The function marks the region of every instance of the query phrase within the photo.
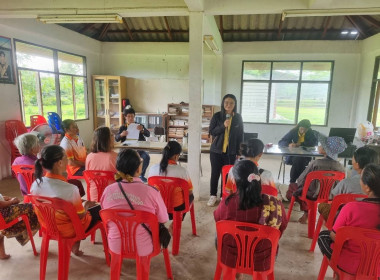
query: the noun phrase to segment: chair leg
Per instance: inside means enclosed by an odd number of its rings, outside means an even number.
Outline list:
[[[316,217],[317,207],[317,203],[311,202],[312,203],[308,203],[308,238],[313,238],[314,233],[315,229]]]
[[[291,201],[289,205],[288,213],[287,214],[287,219],[289,223],[290,220],[290,216],[291,216],[293,205],[294,207],[295,198],[296,197],[292,196]]]
[[[167,248],[163,248],[165,249],[162,249],[162,252],[164,256],[165,266],[166,266],[167,278],[173,280],[173,276],[171,266],[170,260],[169,253]]]
[[[58,241],[58,253],[59,257],[58,262],[58,280],[68,280],[69,271],[70,263],[70,259],[72,246],[74,242],[71,240],[69,240],[62,239]]]
[[[286,166],[285,162],[283,162],[283,183],[284,185],[285,178]]]
[[[326,256],[324,256],[322,261],[319,274],[317,280],[324,280],[328,265],[328,260]]]
[[[214,280],[220,280],[221,278],[222,271],[222,267],[217,263],[215,272],[214,276]]]
[[[35,245],[33,236],[29,221],[29,220],[26,215],[22,215],[21,217],[24,222],[27,229],[27,230],[30,240],[35,257],[36,256],[38,255]]]
[[[182,218],[182,212],[180,211],[174,211],[173,216],[173,235],[172,254],[174,255],[178,255],[179,251],[180,239],[181,234]]]
[[[278,176],[278,180],[279,180],[281,172],[282,167],[283,159],[281,159],[280,168],[279,169]]]
[[[110,255],[109,251],[108,242],[105,230],[103,226],[103,224],[101,224],[101,226],[99,228],[101,232],[101,234],[103,246],[104,251],[105,255],[106,262],[109,267],[110,265]]]
[[[190,207],[190,212],[192,227],[192,234],[196,236],[197,235],[196,228],[195,216],[194,207],[194,203],[192,203],[192,205]]]
[[[267,279],[270,280],[275,280],[274,276],[274,272],[273,271],[267,275]]]
[[[236,279],[236,269],[232,268],[229,268],[225,266],[222,270],[223,280],[226,279]]]
[[[150,257],[146,256],[142,257],[137,256],[136,260],[136,264],[137,280],[149,280],[150,268]]]
[[[95,244],[95,240],[96,232],[95,230],[91,235],[91,243],[94,244]]]
[[[110,252],[111,256],[110,273],[110,280],[119,280],[120,278],[122,262],[122,258],[121,255],[117,254],[115,254],[112,252]]]
[[[42,235],[43,235],[42,240],[40,252],[40,280],[45,280],[46,272],[47,260],[49,245],[49,238],[46,233],[43,232]],[[41,230],[40,231],[41,233]]]
[[[314,252],[315,248],[319,233],[321,229],[324,219],[322,215],[320,215],[318,221],[316,228],[314,232],[313,239],[309,250],[310,252]]]

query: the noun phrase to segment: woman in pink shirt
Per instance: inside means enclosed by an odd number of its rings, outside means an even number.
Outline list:
[[[361,173],[361,179],[360,183],[363,193],[368,195],[368,197],[360,201],[356,201],[348,203],[342,208],[334,224],[332,231],[321,231],[318,241],[318,244],[323,254],[330,258],[333,250],[331,246],[335,240],[336,234],[335,234],[338,229],[345,226],[350,226],[368,229],[376,229],[380,230],[380,165],[372,164],[368,164]],[[339,268],[348,273],[355,275],[360,261],[360,249],[359,245],[351,241],[347,241],[343,246],[338,263]],[[380,277],[380,264],[378,270],[378,277]],[[336,277],[335,279],[340,279]]]
[[[112,151],[114,145],[113,136],[109,128],[107,127],[98,127],[94,132],[91,148],[91,153],[87,156],[85,166],[85,170],[95,170],[117,172],[116,167],[117,152]],[[92,181],[90,184],[90,193],[92,201],[99,201],[97,189],[94,183]]]
[[[116,165],[117,172],[115,176],[117,182],[107,186],[100,200],[102,209],[131,209],[120,188],[122,188],[130,201],[134,209],[150,212],[156,215],[159,223],[164,223],[168,221],[167,209],[158,190],[150,186],[143,183],[139,177],[141,173],[143,161],[135,150],[129,149],[125,149],[118,154]],[[136,232],[136,239],[137,251],[139,256],[148,256],[153,250],[153,246],[151,237],[147,230],[143,227],[139,226]],[[109,249],[116,254],[120,254],[121,248],[120,234],[117,226],[112,223],[108,225],[108,239]]]

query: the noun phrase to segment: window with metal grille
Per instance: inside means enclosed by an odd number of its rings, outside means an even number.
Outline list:
[[[241,99],[241,111],[244,123],[251,123],[286,124],[294,124],[303,119],[309,119],[313,125],[327,126],[328,112],[333,70],[334,65],[333,61],[243,61],[242,74]]]
[[[46,117],[48,112],[55,112],[59,114],[63,120],[68,119],[80,120],[81,119],[88,119],[87,77],[86,79],[86,61],[85,57],[68,53],[58,50],[21,41],[15,39],[17,70],[22,111],[24,123],[29,127],[31,115],[42,115]]]

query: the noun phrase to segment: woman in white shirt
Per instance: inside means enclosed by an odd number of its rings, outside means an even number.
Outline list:
[[[158,164],[154,165],[150,168],[148,178],[153,176],[157,176],[174,177],[183,179],[187,181],[189,185],[189,200],[190,204],[193,201],[194,197],[192,193],[193,186],[189,175],[186,168],[179,165],[178,166],[178,162],[182,149],[181,145],[175,141],[169,141],[163,150],[161,162]],[[173,197],[174,210],[179,211],[184,210],[185,206],[183,194],[182,189],[179,187],[175,189],[175,193]],[[169,212],[169,218],[172,219],[172,216]]]

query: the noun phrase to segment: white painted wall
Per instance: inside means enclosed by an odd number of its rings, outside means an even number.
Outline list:
[[[352,127],[350,120],[352,103],[355,95],[357,83],[356,83],[360,61],[361,51],[360,46],[361,42],[357,41],[284,41],[280,42],[260,42],[238,43],[224,43],[224,50],[223,73],[223,95],[229,93],[235,94],[238,99],[238,105],[240,110],[241,78],[242,60],[335,60],[330,103],[330,112],[328,122],[328,127],[313,127],[322,133],[328,133],[330,127]],[[283,135],[294,126],[290,125],[245,124],[245,131],[250,132],[258,132],[260,138],[265,143],[271,142],[276,143],[280,140]]]
[[[91,75],[96,74],[99,70],[99,66],[101,47],[101,43],[57,25],[49,25],[40,23],[33,19],[0,19],[0,24],[1,36],[4,36],[66,51],[85,56],[87,60],[87,64],[89,103],[92,104],[92,100]],[[0,179],[10,174],[10,152],[8,143],[5,139],[4,132],[4,120],[17,119],[21,120],[20,99],[19,93],[17,85],[12,85],[0,84],[0,94],[1,98],[0,107]],[[90,104],[89,112],[90,119],[77,122],[87,146],[90,142],[93,129],[92,110],[92,106]]]
[[[358,91],[357,107],[356,116],[356,125],[363,121],[367,120],[367,115],[369,104],[370,92],[371,94],[372,79],[374,70],[375,60],[377,56],[380,56],[380,33],[363,41],[362,45],[361,52],[362,61],[359,74],[360,80]]]
[[[189,48],[188,43],[139,43],[103,43],[101,65],[102,69],[100,74],[109,75],[119,75],[134,79],[127,79],[129,83],[133,82],[133,85],[127,84],[127,95],[133,105],[137,111],[148,112],[167,112],[167,103],[189,102],[188,90]],[[215,81],[221,79],[217,77],[220,76],[221,67],[216,66],[217,57],[207,50],[205,50],[204,61],[204,97],[203,104],[219,105],[220,101],[220,94],[216,87]]]

